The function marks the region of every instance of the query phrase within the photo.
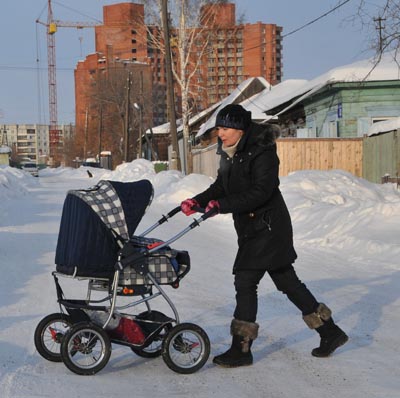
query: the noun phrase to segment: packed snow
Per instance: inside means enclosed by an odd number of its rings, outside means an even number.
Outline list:
[[[183,200],[205,189],[213,180],[209,177],[193,174],[185,176],[176,171],[155,172],[152,164],[144,160],[137,160],[111,171],[90,168],[94,178],[89,178],[85,166],[78,169],[61,168],[41,170],[39,178],[34,178],[22,171],[6,167],[0,168],[0,261],[2,272],[0,284],[0,397],[5,398],[50,397],[108,397],[125,396],[148,397],[207,397],[230,398],[246,396],[276,398],[399,398],[400,351],[397,332],[400,327],[400,192],[394,184],[376,185],[342,171],[301,171],[282,178],[281,187],[293,219],[295,244],[299,257],[295,264],[300,277],[320,300],[332,308],[334,318],[351,338],[329,358],[315,358],[310,355],[311,349],[318,345],[318,335],[306,327],[298,310],[264,277],[259,289],[259,312],[260,334],[253,346],[254,366],[234,369],[219,368],[212,364],[212,357],[226,349],[230,341],[229,327],[234,307],[234,294],[231,271],[236,249],[236,237],[230,215],[218,215],[208,220],[175,242],[174,248],[189,250],[192,263],[191,271],[182,281],[179,289],[165,288],[178,309],[181,321],[197,323],[206,331],[211,341],[211,355],[206,365],[193,375],[183,375],[170,371],[161,358],[147,359],[136,356],[129,348],[115,345],[108,365],[95,376],[79,376],[71,372],[61,363],[48,362],[36,352],[33,341],[34,329],[43,317],[58,310],[55,289],[51,273],[55,269],[54,257],[63,202],[68,190],[92,186],[102,178],[120,181],[150,180],[154,187],[154,199],[137,230],[139,234]],[[193,219],[180,213],[151,233],[152,237],[167,239],[185,228]],[[68,287],[73,294],[81,292],[81,282],[68,280]]]

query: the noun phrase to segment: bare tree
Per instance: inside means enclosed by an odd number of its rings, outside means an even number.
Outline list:
[[[195,101],[194,96],[197,92],[197,86],[194,81],[194,77],[201,67],[211,36],[215,30],[210,29],[211,24],[214,29],[218,24],[213,18],[213,7],[220,3],[226,3],[226,0],[172,0],[170,3],[171,44],[172,52],[172,69],[175,81],[178,87],[181,114],[182,118],[183,140],[185,171],[190,172],[189,136],[189,122]],[[160,1],[156,0],[153,3],[153,13],[149,12],[148,17],[149,22],[148,29],[148,34],[150,41],[150,45],[165,54],[165,49],[160,18],[161,12]]]
[[[87,152],[99,153],[102,149],[110,150],[113,154],[115,164],[134,159],[138,156],[137,147],[139,138],[140,123],[149,123],[151,111],[151,90],[146,86],[151,85],[150,70],[148,70],[149,77],[143,80],[142,69],[149,67],[138,64],[122,62],[116,62],[104,69],[99,71],[99,75],[94,78],[91,89],[88,94],[90,98],[89,120],[87,128],[86,144]],[[135,107],[135,104],[140,107],[140,114]]]

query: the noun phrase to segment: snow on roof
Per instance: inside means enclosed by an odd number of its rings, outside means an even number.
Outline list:
[[[309,81],[304,81],[304,84],[300,84],[297,88],[289,93],[290,95],[283,97],[278,101],[274,96],[274,92],[271,91],[272,99],[266,95],[265,112],[293,99],[299,97],[296,101],[278,113],[282,113],[303,99],[327,85],[332,83],[347,82],[375,81],[396,80],[400,79],[400,69],[394,58],[394,54],[391,52],[383,55],[378,65],[373,58],[355,62],[351,64],[335,68]],[[273,88],[277,87],[285,83],[284,81]]]
[[[397,118],[375,123],[371,125],[368,131],[367,135],[370,136],[397,130],[398,129],[400,129],[400,117],[397,117]]]
[[[146,133],[149,134],[152,132],[152,133],[156,135],[159,134],[169,134],[169,127],[170,123],[168,122],[161,125],[156,126],[151,128],[151,132],[149,128],[148,130],[147,128]]]
[[[292,93],[297,90],[305,84],[308,80],[292,79],[290,80],[286,80],[279,84],[266,89],[241,103],[244,108],[252,112],[252,120],[266,120],[265,107],[272,108],[291,99],[292,97]]]
[[[249,86],[257,80],[265,86],[265,89],[270,89],[270,85],[267,80],[262,77],[254,77],[248,79],[243,82],[227,97],[219,103],[219,105],[212,115],[206,122],[202,124],[196,136],[199,137],[203,135],[206,131],[215,126],[216,116],[220,109],[224,108],[227,105],[235,102],[243,93]]]

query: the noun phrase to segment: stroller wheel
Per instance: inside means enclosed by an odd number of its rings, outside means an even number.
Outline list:
[[[89,322],[82,322],[73,326],[64,337],[61,346],[61,356],[64,363],[72,372],[81,375],[93,375],[100,371],[107,363],[111,354],[111,343],[108,335],[101,327]]]
[[[41,356],[47,360],[54,362],[61,362],[62,360],[60,351],[61,347],[61,343],[65,335],[72,325],[73,324],[70,316],[62,313],[53,313],[43,318],[36,327],[34,334],[34,341],[36,349]]]
[[[207,362],[210,352],[210,341],[205,331],[197,325],[190,323],[179,324],[171,329],[163,343],[162,353],[164,361],[169,368],[178,373],[185,374],[193,373],[200,369]]]
[[[171,324],[166,324],[157,335],[152,339],[151,343],[144,348],[140,349],[133,347],[131,348],[134,353],[139,356],[145,358],[154,358],[159,357],[162,353],[162,343],[169,330],[172,328]]]

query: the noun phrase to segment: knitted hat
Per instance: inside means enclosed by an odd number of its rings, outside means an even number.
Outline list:
[[[231,128],[239,130],[246,130],[251,122],[251,112],[244,109],[241,105],[233,104],[229,104],[223,108],[219,111],[216,117],[216,127],[222,127]]]

